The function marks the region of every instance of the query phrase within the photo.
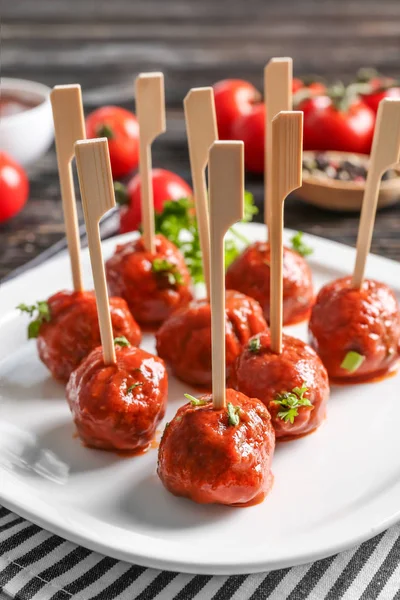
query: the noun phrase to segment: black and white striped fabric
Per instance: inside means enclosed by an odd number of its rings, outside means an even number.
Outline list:
[[[329,558],[298,567],[246,576],[196,576],[149,569],[115,560],[90,551],[49,533],[0,506],[0,600],[11,598],[18,600],[173,600],[302,600],[306,599],[313,600],[400,600],[400,525],[395,526],[358,547]]]

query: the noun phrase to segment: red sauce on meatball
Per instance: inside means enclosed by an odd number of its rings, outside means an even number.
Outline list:
[[[246,248],[242,254],[231,264],[227,271],[226,278],[226,288],[237,290],[257,300],[263,309],[266,320],[269,322],[270,314],[270,244],[265,242],[256,242]],[[311,270],[307,263],[301,255],[294,251],[284,247],[283,260],[283,321],[284,325],[297,323],[307,318],[314,299]]]
[[[211,317],[210,304],[205,300],[197,300],[177,311],[162,325],[156,335],[158,355],[162,357],[171,367],[175,375],[180,379],[193,385],[210,386],[212,381],[211,350]],[[255,300],[236,291],[228,290],[226,294],[226,364],[228,373],[231,366],[251,336],[267,328],[261,307]]]
[[[78,292],[72,291],[61,291],[51,296],[47,301],[50,313],[50,321],[41,324],[37,341],[39,357],[51,372],[54,378],[62,382],[67,382],[71,373],[91,351],[101,344],[95,293],[91,291]],[[114,337],[125,336],[132,345],[139,345],[141,340],[141,332],[139,326],[133,318],[126,303],[122,298],[112,297],[110,301],[110,311]]]
[[[232,369],[229,384],[234,388],[249,396],[258,397],[266,406],[270,412],[277,439],[298,437],[310,432],[319,426],[325,417],[326,405],[329,395],[329,384],[327,372],[315,351],[299,339],[283,334],[282,354],[275,354],[271,349],[270,331],[266,331],[252,338],[242,353],[237,359]],[[288,417],[278,413],[286,412],[290,408],[274,402],[285,394],[303,386],[307,388],[304,396],[312,406],[303,405],[298,407],[292,423]]]
[[[153,254],[147,251],[144,246],[143,239],[139,238],[125,244],[117,246],[115,253],[106,263],[106,273],[110,294],[120,296],[125,299],[133,315],[140,323],[151,324],[157,324],[162,322],[176,309],[187,304],[192,298],[190,287],[190,276],[182,255],[176,247],[162,235],[157,235],[155,241],[155,253]],[[172,266],[170,271],[160,269],[154,270],[158,260],[158,265],[165,261]]]
[[[275,438],[269,414],[264,405],[258,400],[228,389],[226,393],[226,400],[239,408],[239,425],[230,425],[227,409],[214,410],[211,395],[201,398],[206,403],[198,407],[188,403],[181,407],[174,418],[165,429],[160,445],[158,460],[158,474],[165,487],[174,495],[186,497],[198,503],[215,503],[229,505],[250,505],[259,502],[268,492],[272,484],[271,465],[275,444]]]
[[[400,320],[399,305],[392,290],[384,284],[373,280],[364,280],[361,289],[352,288],[350,276],[329,283],[320,290],[313,308],[309,325],[312,345],[320,356],[331,378],[342,380],[364,381],[381,375],[389,370],[399,360]],[[364,360],[356,371],[350,372],[340,366],[349,350],[364,356]]]
[[[165,365],[161,359],[133,346],[122,347],[116,346],[116,364],[104,365],[102,347],[96,348],[71,375],[66,390],[67,399],[80,437],[86,446],[106,450],[114,450],[140,453],[148,448],[154,436],[157,426],[165,414],[168,390],[168,380]]]

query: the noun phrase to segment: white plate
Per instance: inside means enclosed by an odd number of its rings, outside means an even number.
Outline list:
[[[4,285],[0,291],[0,502],[30,520],[63,537],[110,556],[147,566],[194,573],[227,574],[247,573],[281,568],[322,558],[368,539],[400,519],[400,438],[398,430],[400,375],[372,384],[333,388],[327,419],[317,432],[300,440],[278,445],[273,465],[275,480],[271,493],[261,505],[244,509],[199,505],[172,496],[162,486],[156,475],[157,450],[153,449],[143,456],[125,459],[109,453],[84,448],[74,433],[62,386],[53,381],[37,357],[35,343],[25,341],[26,321],[14,308],[19,302],[33,302],[70,285],[68,258],[63,255]],[[327,281],[349,272],[353,266],[354,250],[322,239],[305,236],[315,250],[311,263],[317,288]],[[400,292],[400,265],[384,258],[370,256],[367,275],[384,281]],[[182,394],[193,390],[171,378],[169,405],[166,419],[170,419],[184,400]],[[252,239],[263,239],[264,231],[261,226],[247,224],[242,230]],[[83,256],[86,284],[91,285],[88,252]],[[104,243],[105,257],[113,253],[117,238]],[[307,338],[305,324],[290,328],[298,337]],[[154,347],[154,337],[146,335],[143,346],[151,351]]]

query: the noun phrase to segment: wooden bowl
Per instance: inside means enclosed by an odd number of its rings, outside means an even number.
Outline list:
[[[362,204],[365,182],[344,181],[327,178],[321,179],[312,175],[303,172],[303,183],[301,188],[296,191],[296,195],[304,201],[315,206],[332,211],[344,211],[351,212],[360,211]],[[396,177],[381,182],[378,204],[378,209],[395,204],[400,200],[400,177]],[[327,151],[323,153],[333,159],[345,160],[352,156],[366,157],[366,155],[342,152]],[[320,152],[304,151],[304,158],[311,158]]]

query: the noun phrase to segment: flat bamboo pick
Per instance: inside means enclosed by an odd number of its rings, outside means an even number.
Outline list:
[[[244,210],[244,149],[243,142],[231,141],[215,141],[209,152],[209,181],[210,215],[211,300],[212,334],[212,381],[213,405],[216,410],[224,407],[226,403],[225,312],[225,283],[224,237],[229,227],[243,218]]]
[[[164,77],[162,73],[142,73],[135,80],[136,109],[139,126],[139,169],[141,181],[141,199],[143,238],[145,248],[154,254],[155,248],[154,209],[153,202],[152,168],[151,145],[154,139],[166,131],[164,88]]]
[[[85,141],[78,141],[75,146],[76,159],[80,188],[88,241],[96,298],[104,361],[105,365],[115,363],[116,359],[106,281],[102,252],[99,225],[99,221],[103,215],[115,206],[115,201],[107,138],[99,138]]]
[[[210,297],[210,246],[209,215],[205,171],[208,162],[209,150],[211,146],[218,138],[218,134],[213,90],[212,87],[192,88],[184,99],[184,107],[192,178],[197,219],[198,223],[200,243],[202,254],[203,269],[208,300]]]
[[[399,161],[400,155],[400,99],[383,99],[379,105],[375,127],[369,167],[365,187],[358,234],[356,258],[352,281],[353,288],[361,288],[364,278],[366,263],[370,249],[374,226],[381,178],[385,171]]]
[[[274,173],[272,191],[270,199],[271,207],[270,235],[271,253],[271,285],[270,310],[271,350],[279,355],[282,351],[282,323],[283,281],[283,213],[284,201],[288,194],[302,185],[302,154],[303,132],[303,112],[289,111],[280,113],[272,120],[272,168]]]
[[[264,68],[264,96],[266,115],[265,142],[265,172],[264,195],[264,223],[269,226],[270,207],[272,191],[272,182],[274,175],[272,168],[272,120],[280,111],[292,111],[292,79],[293,63],[292,58],[286,57],[282,58],[272,58]]]
[[[71,162],[74,156],[74,145],[77,140],[86,139],[85,126],[80,84],[55,86],[50,95],[53,114],[57,158],[64,218],[72,275],[74,291],[83,291],[83,281],[80,254],[80,239]]]

